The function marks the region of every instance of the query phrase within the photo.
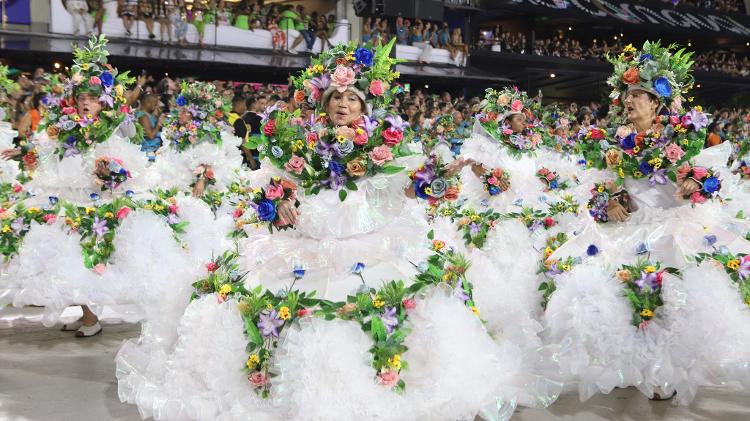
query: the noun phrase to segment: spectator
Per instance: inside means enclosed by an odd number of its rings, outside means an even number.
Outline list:
[[[185,46],[187,43],[186,34],[187,36],[188,25],[184,0],[173,0],[174,2],[173,6],[170,12],[170,20],[174,30],[175,41],[181,46]]]
[[[88,5],[86,0],[62,0],[63,6],[70,14],[73,22],[73,35],[78,36],[79,34],[88,35],[91,31],[89,24]]]
[[[235,8],[233,26],[241,29],[250,30],[250,10],[248,0],[241,0]]]
[[[87,0],[88,10],[94,21],[93,24],[97,29],[97,35],[102,35],[102,30],[105,8],[104,10],[103,0]]]
[[[329,29],[327,18],[322,14],[316,17],[316,29],[315,36],[321,39],[321,54],[327,43],[328,48],[333,48],[333,46],[329,39]]]
[[[171,44],[172,40],[172,33],[170,19],[169,21],[170,10],[172,6],[169,0],[155,0],[154,16],[160,27],[160,39],[163,44],[165,41],[165,33],[167,36],[167,42]]]
[[[403,45],[407,45],[409,41],[409,30],[408,25],[401,16],[396,18],[396,32],[397,44]]]
[[[144,139],[141,145],[141,151],[146,152],[152,161],[155,157],[155,152],[162,146],[161,133],[161,129],[166,117],[158,106],[159,102],[159,97],[152,92],[143,96],[138,110],[135,116],[139,123],[143,127]]]
[[[156,0],[140,0],[138,4],[139,4],[139,17],[143,19],[149,34],[148,37],[151,40],[155,39],[154,30],[154,19],[156,4]]]
[[[311,53],[316,39],[317,27],[317,12],[313,12],[312,16],[308,16],[304,15],[304,9],[300,4],[298,7],[298,15],[303,17],[297,21],[297,30],[301,33],[294,41],[288,52],[296,54],[295,48],[300,45],[303,40],[305,41],[307,48],[307,52]]]
[[[272,39],[272,48],[274,52],[284,50],[287,42],[286,33],[280,29],[278,23],[279,19],[279,15],[275,10],[275,5],[273,5],[267,16],[267,29],[270,31]]]
[[[362,44],[366,44],[368,42],[372,39],[372,19],[371,17],[364,19],[362,34]]]
[[[463,37],[461,32],[461,28],[455,28],[452,35],[451,40],[451,47],[452,45],[451,56],[452,60],[457,60],[459,53],[463,53],[463,57],[459,65],[466,67],[469,55],[469,51],[468,44],[464,44]]]
[[[138,10],[138,0],[118,0],[118,6],[117,11],[118,17],[120,17],[123,23],[123,25],[126,31],[126,36],[132,36],[132,27],[135,22],[137,18]]]

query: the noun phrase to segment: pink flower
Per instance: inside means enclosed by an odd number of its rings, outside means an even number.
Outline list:
[[[403,138],[403,133],[399,130],[391,127],[382,132],[383,136],[385,145],[393,146],[399,143]]]
[[[492,185],[496,185],[498,184],[498,180],[495,176],[491,177],[487,180],[488,184]]]
[[[178,205],[174,204],[173,204],[168,207],[169,213],[173,214],[177,214],[179,209]]]
[[[104,264],[100,263],[96,265],[92,269],[96,274],[101,275],[106,271],[106,267]]]
[[[257,371],[250,374],[249,379],[249,380],[255,387],[260,388],[266,385],[268,381],[267,376],[264,372]]]
[[[18,193],[22,191],[23,189],[23,187],[19,184],[17,184],[13,186],[13,191],[16,193]]]
[[[64,107],[62,110],[63,114],[68,115],[70,115],[76,113],[76,109],[73,107]]]
[[[265,195],[267,199],[272,200],[283,197],[284,193],[283,188],[281,185],[276,186],[270,185],[266,187]]]
[[[343,137],[349,140],[353,139],[355,136],[355,130],[349,127],[345,126],[336,127],[335,134],[338,138],[339,136]]]
[[[373,149],[368,155],[374,164],[378,166],[382,166],[385,162],[393,160],[393,156],[390,148],[384,144]]]
[[[675,115],[671,115],[669,118],[669,123],[674,126],[675,126],[678,124],[680,124],[680,117]]]
[[[629,127],[625,126],[619,126],[616,132],[616,136],[621,139],[626,137],[632,133],[632,131]]]
[[[670,111],[674,113],[678,113],[682,108],[682,97],[678,96],[676,96],[673,100],[671,105],[670,107]]]
[[[556,177],[557,176],[553,173],[551,172],[547,174],[546,177],[547,180],[550,181],[554,180]]]
[[[304,169],[306,163],[304,158],[293,154],[289,160],[285,164],[285,169],[290,172],[300,175]]]
[[[119,220],[121,220],[125,218],[130,213],[132,209],[126,206],[123,206],[117,211],[116,216]]]
[[[321,95],[320,90],[316,87],[312,87],[311,89],[311,93],[310,95],[313,101],[319,101],[321,97]]]
[[[402,302],[403,305],[406,310],[410,310],[415,309],[417,304],[415,299],[404,299]]]
[[[375,80],[371,82],[369,89],[370,93],[375,96],[379,96],[383,94],[384,90],[384,86],[382,81],[379,80]]]
[[[215,262],[210,262],[205,265],[207,270],[207,271],[212,273],[216,271],[219,267]]]
[[[101,83],[101,81],[99,77],[95,76],[91,76],[89,80],[89,84],[94,85],[100,85]]]
[[[292,126],[301,126],[304,124],[304,120],[300,117],[294,117],[289,120],[289,124]]]
[[[312,310],[306,308],[302,308],[297,311],[297,317],[301,318],[304,317],[308,316],[312,314]]]
[[[513,134],[513,130],[509,128],[505,128],[507,129],[503,129],[503,134],[505,135],[509,135]]]
[[[331,77],[331,85],[335,87],[338,91],[342,93],[346,90],[348,86],[353,84],[355,80],[355,73],[352,68],[342,65],[338,65]]]
[[[233,218],[236,219],[240,217],[244,214],[244,209],[240,207],[238,207],[234,210],[233,214]]]
[[[685,152],[680,146],[673,143],[670,143],[665,149],[665,153],[666,157],[670,162],[674,163],[679,160],[684,156]]]
[[[318,140],[318,136],[315,132],[310,132],[306,134],[306,139],[308,146],[312,148]]]
[[[685,163],[679,167],[676,172],[676,178],[678,182],[680,182],[684,181],[691,169],[689,163]]]
[[[691,203],[696,204],[700,204],[705,203],[707,199],[703,196],[701,195],[699,191],[695,191],[690,197]]]
[[[515,99],[517,100],[513,100],[511,104],[511,110],[514,112],[519,112],[523,110],[523,104],[521,100]]]
[[[57,219],[57,216],[53,214],[47,214],[43,216],[43,220],[48,224],[50,225],[54,224]]]
[[[377,375],[379,383],[388,388],[393,388],[397,384],[399,380],[399,373],[393,370],[388,370]]]
[[[707,176],[708,172],[706,168],[697,166],[693,168],[693,176],[699,180],[704,178]]]
[[[358,128],[358,132],[355,134],[354,141],[355,144],[360,146],[364,145],[368,143],[369,139],[368,135],[366,131]]]

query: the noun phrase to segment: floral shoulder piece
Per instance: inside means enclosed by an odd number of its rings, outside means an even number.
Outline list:
[[[567,189],[571,186],[567,180],[563,180],[555,171],[551,170],[546,167],[541,167],[536,173],[537,178],[546,186],[545,191],[558,190],[562,190]]]
[[[615,275],[622,284],[624,292],[633,309],[632,324],[637,327],[644,329],[654,317],[656,312],[663,304],[661,293],[664,274],[671,274],[679,277],[680,273],[677,269],[670,267],[661,268],[661,262],[653,262],[646,258],[640,258],[634,265],[623,265],[615,271]]]
[[[612,182],[607,183],[596,183],[591,190],[591,198],[587,204],[587,208],[590,216],[598,223],[605,223],[609,222],[608,207],[610,200],[616,200],[626,209],[631,209],[631,200],[627,191],[618,186]]]

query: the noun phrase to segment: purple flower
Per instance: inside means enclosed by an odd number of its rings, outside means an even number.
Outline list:
[[[710,235],[708,235],[704,236],[704,244],[706,247],[710,247],[714,245],[717,241],[717,236],[712,234]]]
[[[280,319],[277,310],[274,309],[270,310],[265,310],[260,313],[260,319],[257,326],[261,331],[262,335],[267,338],[272,337],[278,338],[279,336],[278,328],[284,325],[284,320]]]
[[[646,287],[651,288],[651,292],[655,291],[659,286],[656,273],[650,273],[642,272],[642,277],[634,282],[636,283],[642,292]]]
[[[385,121],[389,123],[392,127],[401,130],[403,130],[409,126],[409,124],[408,123],[403,121],[403,120],[400,116],[396,115],[389,115],[389,116],[385,118]]]
[[[321,75],[312,79],[311,84],[317,88],[323,93],[330,85],[331,81],[331,76],[328,72]]]
[[[64,157],[69,157],[73,156],[78,155],[80,154],[80,150],[75,146],[75,144],[66,143],[63,144],[64,151],[65,150],[63,158]]]
[[[656,185],[656,184],[663,185],[667,183],[666,169],[659,169],[655,171],[649,176],[649,183],[652,187]]]
[[[378,123],[376,119],[372,119],[367,115],[363,116],[363,124],[362,128],[368,133],[368,137],[372,137],[375,129],[378,127]]]
[[[545,274],[548,278],[552,278],[562,273],[562,270],[558,268],[558,264],[557,263],[553,263],[550,267],[545,273]]]
[[[107,224],[106,218],[105,220],[99,220],[98,216],[94,216],[94,221],[92,225],[92,230],[96,235],[99,240],[103,235],[109,231],[109,227],[108,229]]]
[[[471,237],[475,236],[481,232],[481,227],[477,224],[474,222],[472,222],[469,226],[469,232]]]
[[[708,126],[708,119],[705,113],[693,109],[687,114],[693,126],[695,131],[698,131],[702,128]]]
[[[461,279],[459,278],[456,286],[453,291],[453,296],[463,301],[464,302],[468,301],[470,297],[467,295],[463,288],[463,284]]]
[[[167,221],[169,225],[174,225],[178,223],[179,222],[179,218],[174,214],[173,213],[169,213],[167,217]]]
[[[329,144],[321,140],[321,141],[317,142],[314,147],[315,153],[325,160],[330,160],[334,152],[332,144]]]
[[[114,107],[114,100],[111,95],[106,94],[102,94],[99,98],[99,101],[104,104],[105,104],[110,108]]]
[[[351,272],[354,274],[361,274],[365,268],[365,264],[361,262],[358,262],[352,267]]]
[[[20,235],[21,232],[29,229],[29,225],[25,224],[24,223],[24,219],[23,217],[19,217],[12,222],[10,226],[16,235]]]
[[[386,309],[384,314],[380,316],[380,317],[384,324],[387,330],[387,333],[390,334],[398,326],[399,322],[396,313],[397,309],[394,307],[390,307]]]
[[[738,269],[738,273],[740,278],[744,280],[750,277],[750,258],[744,257],[746,258],[741,259],[741,263],[739,268]]]

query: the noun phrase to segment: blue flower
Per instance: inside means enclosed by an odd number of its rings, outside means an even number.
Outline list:
[[[100,79],[103,86],[108,87],[113,85],[114,79],[113,75],[109,72],[105,71],[100,75]]]
[[[646,53],[647,54],[642,54],[639,59],[639,62],[643,63],[644,62],[648,60],[652,60],[653,58],[654,57],[650,54]]]
[[[589,245],[586,251],[586,254],[589,256],[594,256],[598,254],[599,252],[599,250],[597,246],[593,244],[592,244],[590,245]]]
[[[672,93],[672,89],[669,82],[667,78],[663,77],[660,77],[653,81],[654,88],[657,93],[663,97],[670,97]]]
[[[494,186],[489,186],[488,191],[491,196],[497,195],[501,193],[501,191],[498,187],[493,185]]]
[[[647,175],[653,172],[653,168],[648,162],[644,161],[643,160],[639,166],[639,170],[645,175]]]
[[[334,174],[339,175],[343,173],[344,172],[344,168],[339,162],[335,161],[331,160],[333,161],[329,161],[328,166],[329,170]]]
[[[363,48],[357,48],[354,53],[355,59],[357,64],[360,64],[366,66],[372,66],[373,62],[373,55],[371,51],[367,49]]]
[[[639,255],[647,254],[649,252],[649,248],[647,244],[643,243],[640,243],[636,248],[635,252]]]
[[[129,198],[132,198],[134,194],[135,193],[131,190],[127,190],[125,193],[125,196]]]
[[[98,201],[100,198],[99,194],[95,193],[91,193],[90,195],[90,199],[93,201]]]
[[[633,149],[636,145],[635,140],[635,135],[636,134],[632,133],[626,137],[622,139],[621,144],[622,148],[625,150]]]
[[[558,183],[556,179],[553,179],[550,183],[549,185],[551,189],[556,189],[558,187]]]
[[[304,277],[306,272],[304,268],[300,266],[295,266],[293,272],[295,279],[300,279]]]
[[[703,184],[703,190],[707,193],[711,194],[717,191],[721,188],[721,183],[719,179],[717,177],[711,176],[706,179]]]
[[[706,247],[710,247],[714,245],[717,241],[717,239],[716,235],[710,234],[712,235],[708,235],[704,236],[704,243]]]
[[[66,143],[70,145],[74,144],[76,140],[74,136],[73,135],[69,135],[66,139]]]
[[[259,220],[264,221],[273,221],[276,217],[276,206],[273,201],[266,199],[262,199],[258,205],[256,210],[257,214]]]
[[[426,188],[430,185],[426,183],[422,183],[418,181],[414,181],[413,183],[415,192],[417,197],[421,199],[428,199],[429,197],[425,191]]]
[[[179,95],[176,100],[176,104],[181,107],[185,106],[187,104],[187,100],[183,95]]]
[[[56,196],[49,196],[49,202],[52,206],[56,205],[59,201],[58,197]]]
[[[362,273],[365,268],[365,264],[361,262],[357,262],[356,264],[352,266],[351,271],[353,274],[357,274],[358,275]]]

